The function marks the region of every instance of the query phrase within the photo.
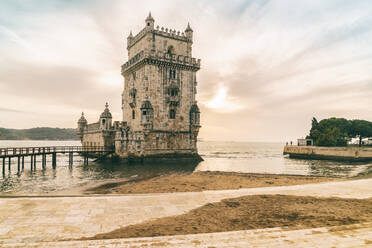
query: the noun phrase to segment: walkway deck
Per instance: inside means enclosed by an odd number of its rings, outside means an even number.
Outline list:
[[[100,245],[114,247],[126,247],[122,244],[130,244],[131,240],[107,241],[82,241],[77,243],[55,242],[62,239],[77,238],[85,236],[92,236],[99,233],[108,232],[123,226],[142,222],[150,219],[180,214],[210,202],[216,202],[222,199],[257,194],[281,194],[326,197],[361,198],[372,198],[372,179],[291,186],[246,189],[181,193],[110,196],[62,197],[42,197],[0,198],[0,247],[23,247],[27,245],[37,247],[90,247],[94,247]],[[289,240],[296,242],[301,240],[298,233],[310,240],[313,235],[318,235],[321,239],[321,233],[309,231],[284,231],[280,230],[271,236],[270,231],[266,230],[264,235],[267,241],[261,244],[261,247],[266,247],[274,241],[277,235],[287,235]],[[193,235],[187,235],[187,237],[180,239],[176,237],[162,237],[151,239],[147,238],[143,239],[143,244],[150,244],[156,242],[163,243],[164,247],[190,247],[190,242],[194,242]],[[255,230],[235,232],[241,238],[233,239],[232,243],[226,243],[224,247],[246,247],[252,240],[251,235],[255,235],[257,240],[261,234]],[[207,242],[219,244],[230,234],[219,233],[221,234],[200,234],[194,244]],[[344,239],[336,238],[328,244],[338,247],[351,247],[355,240],[355,247],[361,247],[361,240],[356,237],[351,237],[348,246],[343,245]],[[372,240],[371,224],[355,229],[363,236],[362,240]],[[175,245],[169,244],[168,240],[176,240],[179,244]],[[301,245],[297,243],[298,247],[310,247],[311,245]],[[337,246],[333,242],[340,242]],[[256,243],[259,248],[261,243]]]
[[[31,171],[32,170],[36,169],[37,156],[41,156],[42,160],[41,159],[42,168],[46,170],[47,155],[52,155],[52,166],[55,170],[57,159],[57,154],[62,154],[69,153],[69,165],[72,166],[73,162],[73,155],[76,154],[80,155],[84,157],[84,164],[88,166],[88,156],[95,154],[105,154],[114,152],[114,148],[110,148],[103,146],[53,146],[51,147],[20,147],[4,148],[0,148],[0,158],[2,161],[2,173],[5,177],[6,169],[6,159],[8,159],[8,171],[11,171],[11,159],[14,158],[18,159],[17,162],[17,170],[19,175],[24,169],[25,163],[25,157],[30,157],[29,162]]]

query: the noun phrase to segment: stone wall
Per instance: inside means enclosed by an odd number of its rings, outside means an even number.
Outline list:
[[[128,136],[125,133],[122,137],[118,131],[115,143],[116,153],[117,154],[123,157],[134,156],[148,156],[162,154],[197,154],[197,150],[196,145],[192,140],[189,132],[169,132],[153,131],[148,133],[138,132],[130,132]]]
[[[83,137],[82,144],[84,146],[104,146],[104,139],[101,130],[97,130],[95,131],[85,132]]]
[[[356,147],[330,147],[300,146],[285,146],[284,149],[283,154],[287,154],[291,157],[296,158],[322,159],[345,160],[353,160],[357,161],[372,160],[372,148]]]

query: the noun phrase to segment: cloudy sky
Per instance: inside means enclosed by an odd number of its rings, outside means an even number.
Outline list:
[[[121,92],[123,88],[123,80],[120,74],[120,66],[127,60],[126,38],[131,29],[135,34],[143,27],[146,16],[151,11],[157,25],[183,31],[189,21],[194,31],[194,41],[193,56],[202,59],[202,68],[198,73],[198,100],[202,113],[202,127],[199,137],[210,140],[259,141],[287,141],[307,134],[313,115],[319,119],[331,116],[372,120],[372,2],[368,0],[214,0],[180,0],[156,1],[92,0],[0,0],[0,127],[13,128],[26,128],[42,126],[59,127],[75,127],[81,111],[85,112],[89,122],[96,121],[107,100],[116,120],[121,120]]]

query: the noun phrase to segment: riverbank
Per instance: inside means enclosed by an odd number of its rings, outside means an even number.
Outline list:
[[[343,178],[320,177],[312,176],[276,175],[272,174],[254,174],[227,172],[196,172],[192,173],[176,173],[149,178],[141,179],[136,179],[114,182],[107,183],[94,187],[88,189],[83,192],[86,194],[128,194],[151,193],[195,192],[199,192],[207,190],[229,190],[245,188],[270,187],[277,186],[285,186],[306,184],[347,180]]]

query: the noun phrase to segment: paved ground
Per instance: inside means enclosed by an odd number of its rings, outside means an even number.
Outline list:
[[[317,184],[247,189],[164,194],[154,194],[111,196],[63,197],[7,198],[0,198],[0,247],[21,247],[25,244],[39,246],[38,242],[53,242],[61,239],[76,238],[84,236],[92,236],[98,233],[108,232],[123,226],[142,222],[149,219],[181,214],[192,209],[203,205],[209,202],[215,202],[223,199],[255,194],[281,194],[315,196],[329,197],[334,196],[348,198],[367,198],[372,197],[372,178],[363,180],[336,182]],[[205,242],[218,244],[227,238],[231,238],[230,234],[201,234],[198,242]],[[372,240],[371,224],[365,227],[352,231],[360,234],[366,240]],[[249,235],[254,234],[255,230],[251,231],[235,232],[236,236],[236,242],[248,242]],[[68,243],[43,243],[48,247],[68,247]],[[105,242],[115,242],[111,241],[86,241],[82,247],[89,246],[89,242],[93,242],[92,246],[101,244],[105,247]],[[288,232],[289,240],[297,239],[299,234],[295,231]],[[187,239],[185,244],[179,243],[175,247],[190,246]],[[179,238],[161,237],[166,240],[179,240]],[[288,235],[279,230],[276,235]],[[350,236],[352,244],[358,238]],[[148,243],[155,239],[140,239]],[[122,245],[129,240],[118,240]],[[107,243],[111,247],[115,247],[113,243]],[[81,246],[73,243],[71,247]],[[271,239],[276,241],[275,234]],[[235,244],[228,245],[233,248]],[[271,237],[268,233],[267,240]],[[268,240],[266,244],[272,244]]]
[[[201,247],[221,247],[236,248],[259,247],[265,248],[269,247],[282,248],[289,248],[293,247],[310,248],[318,247],[327,248],[335,247],[340,248],[346,247],[365,248],[372,246],[372,223],[361,224],[345,226],[334,228],[318,228],[290,231],[279,228],[263,229],[240,231],[190,235],[168,236],[149,238],[117,239],[105,240],[77,241],[53,242],[46,242],[28,243],[26,247],[56,248],[55,247],[73,248],[78,247],[128,247],[132,248],[155,247],[160,247],[167,248],[174,247],[178,248]],[[24,247],[25,243],[13,243],[2,246],[5,248],[17,248]]]

